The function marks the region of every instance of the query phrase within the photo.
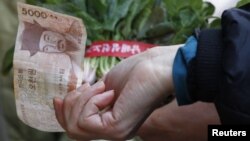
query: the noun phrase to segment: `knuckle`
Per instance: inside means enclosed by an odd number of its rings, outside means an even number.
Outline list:
[[[145,61],[143,61],[139,63],[136,67],[136,71],[137,69],[136,74],[137,72],[139,76],[143,76],[139,74],[145,73],[143,74],[151,74],[152,72],[153,67],[151,62],[147,60]],[[149,75],[145,75],[147,76]]]
[[[148,55],[152,57],[155,56],[159,55],[160,54],[160,50],[158,50],[162,47],[156,46],[158,47],[154,47],[147,50],[148,51]]]

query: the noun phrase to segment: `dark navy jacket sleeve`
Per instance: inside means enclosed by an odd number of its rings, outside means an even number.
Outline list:
[[[220,94],[216,97],[215,101],[217,109],[223,123],[246,123],[250,124],[250,5],[246,5],[243,9],[232,9],[224,12],[222,19],[222,29],[224,45],[222,55],[222,68],[223,74],[222,76]]]
[[[227,10],[223,13],[221,30],[204,30],[199,34],[197,52],[193,60],[190,61],[188,68],[187,84],[190,97],[195,101],[199,101],[214,102],[221,120],[222,124],[250,124],[250,3],[240,8],[235,8]]]

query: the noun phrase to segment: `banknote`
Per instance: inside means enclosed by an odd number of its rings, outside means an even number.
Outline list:
[[[82,64],[85,49],[86,33],[85,27],[81,19],[74,17],[54,12],[47,9],[22,3],[18,3],[18,11],[19,25],[16,40],[13,64],[14,66],[14,87],[17,113],[19,118],[26,124],[39,130],[51,132],[59,132],[63,130],[58,123],[55,116],[53,104],[53,99],[55,96],[60,97],[64,97],[69,92],[81,85],[83,74],[81,63]]]

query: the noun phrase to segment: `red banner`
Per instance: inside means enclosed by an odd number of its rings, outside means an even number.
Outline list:
[[[126,58],[127,57],[140,53],[146,50],[155,46],[157,46],[156,45],[144,43],[143,42],[131,41],[97,41],[99,42],[94,42],[88,47],[87,48],[85,55],[85,57],[92,57],[105,56],[124,57]]]

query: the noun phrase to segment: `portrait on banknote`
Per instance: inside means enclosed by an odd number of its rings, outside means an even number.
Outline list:
[[[22,39],[22,45],[21,50],[26,50],[30,52],[30,56],[34,56],[37,52],[52,53],[65,53],[69,55],[70,52],[78,51],[80,48],[74,36],[74,35],[69,34],[73,32],[70,32],[71,28],[70,28],[68,32],[61,33],[58,31],[53,31],[55,30],[49,28],[43,27],[35,20],[33,20],[33,23],[25,22],[24,23],[24,29]]]

